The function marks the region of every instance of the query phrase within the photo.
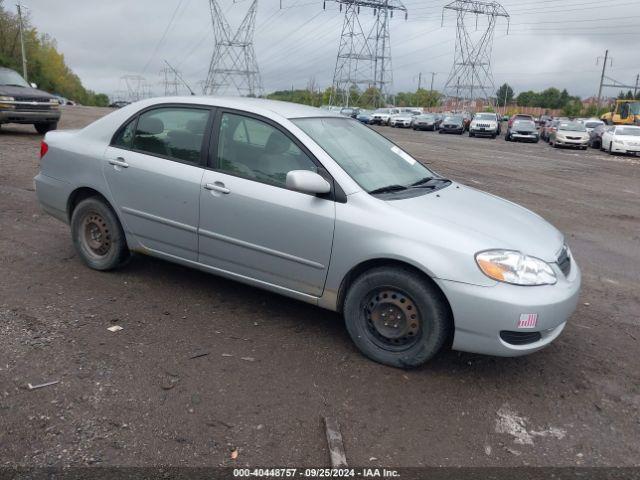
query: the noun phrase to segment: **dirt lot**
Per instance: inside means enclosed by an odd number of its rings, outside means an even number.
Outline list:
[[[562,336],[546,350],[525,358],[507,359],[446,352],[422,369],[408,372],[381,366],[362,357],[351,343],[339,317],[327,311],[155,259],[138,256],[122,271],[104,274],[86,269],[74,254],[67,226],[43,214],[36,203],[32,179],[38,169],[39,136],[30,127],[2,126],[0,140],[0,466],[31,465],[231,465],[230,450],[238,448],[237,465],[327,465],[328,457],[320,416],[334,416],[340,423],[350,464],[399,466],[640,465],[640,159],[590,152],[558,151],[547,146],[382,128],[384,133],[443,175],[523,204],[548,219],[565,233],[585,276],[580,306]],[[73,106],[65,111],[61,128],[81,127],[108,111]],[[26,385],[59,380],[56,386],[30,391]],[[106,329],[115,323],[125,329],[114,334]]]

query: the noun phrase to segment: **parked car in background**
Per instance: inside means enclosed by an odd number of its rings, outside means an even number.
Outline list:
[[[527,120],[531,121],[535,123],[534,117],[532,115],[522,114],[514,114],[508,121],[508,127],[511,127],[515,120]]]
[[[596,149],[600,149],[602,146],[602,137],[607,127],[603,122],[602,124],[597,126],[587,133],[589,133],[589,147]]]
[[[36,85],[27,83],[21,75],[15,71],[7,68],[0,67],[0,125],[12,123],[19,124],[32,124],[38,133],[43,134],[49,131],[57,129],[58,123],[61,116],[60,103],[58,98],[42,90],[38,90]]]
[[[548,142],[550,134],[555,131],[559,122],[558,120],[548,120],[540,129],[540,137],[543,141]]]
[[[606,124],[602,121],[596,118],[597,119],[584,119],[578,123],[582,123],[585,127],[588,133],[589,133],[598,126],[604,125]]]
[[[251,98],[194,97],[147,99],[113,112],[81,130],[48,133],[41,145],[40,170],[35,179],[37,198],[45,211],[69,225],[78,259],[96,271],[120,268],[134,251],[259,287],[340,313],[355,345],[368,357],[380,363],[406,369],[424,364],[451,341],[454,350],[502,356],[520,356],[543,349],[560,335],[577,305],[582,276],[561,232],[534,213],[516,204],[442,177],[372,129],[339,114],[302,105]]]
[[[373,112],[369,110],[360,109],[358,115],[357,113],[356,119],[362,123],[367,124],[371,124],[372,122],[372,118]]]
[[[445,118],[440,126],[439,132],[440,134],[447,133],[453,133],[461,135],[465,132],[464,122],[464,118],[460,115],[453,115]]]
[[[418,115],[413,116],[413,119],[411,127],[415,130],[429,130],[434,131],[438,129],[440,123],[436,115],[428,113],[424,114]]]
[[[615,126],[608,126],[603,133],[601,143],[601,149],[607,151],[611,154],[640,154],[640,126],[617,125]]]
[[[392,127],[406,128],[410,128],[412,124],[415,114],[411,111],[405,111],[392,115],[389,120],[389,125]]]
[[[356,118],[359,111],[359,109],[358,108],[348,107],[344,107],[340,109],[340,114],[351,118]]]
[[[391,116],[400,112],[400,110],[396,108],[380,108],[375,110],[372,116],[372,124],[389,125],[389,123]]]
[[[505,135],[505,141],[524,141],[538,143],[539,139],[539,134],[534,121],[523,119],[518,119],[513,122],[513,124],[507,128]]]
[[[559,121],[554,131],[551,132],[549,138],[549,144],[555,148],[562,147],[566,147],[577,148],[586,150],[589,142],[589,136],[584,125],[577,122],[567,122]]]
[[[480,136],[488,136],[495,139],[500,132],[500,128],[498,118],[495,113],[483,112],[474,115],[469,126],[469,137]]]
[[[131,102],[120,100],[119,101],[115,101],[110,104],[109,107],[111,108],[115,108],[117,109],[122,108],[130,104]]]

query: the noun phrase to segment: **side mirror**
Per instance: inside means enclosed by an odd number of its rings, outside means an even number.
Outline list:
[[[37,89],[38,87],[36,83],[31,82],[30,85],[32,88]]]
[[[322,194],[330,192],[331,186],[328,181],[318,174],[314,172],[306,170],[294,170],[287,173],[286,180],[286,187],[299,192],[311,194]]]

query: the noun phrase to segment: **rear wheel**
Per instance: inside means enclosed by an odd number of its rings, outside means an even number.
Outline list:
[[[344,307],[344,316],[347,329],[353,341],[363,354],[375,361],[388,365],[401,368],[413,368],[425,363],[441,349],[449,335],[452,323],[450,310],[442,294],[434,285],[412,270],[399,267],[380,267],[365,273],[354,282],[347,294]]]
[[[74,210],[71,219],[71,229],[73,241],[76,250],[83,262],[92,269],[101,270],[111,270],[123,264],[129,256],[129,252],[126,242],[125,236],[119,221],[113,211],[104,201],[97,197],[91,197],[80,202]]]
[[[33,125],[38,133],[43,135],[50,131],[55,130],[57,129],[58,123],[56,122],[49,122],[45,123],[38,123]]]

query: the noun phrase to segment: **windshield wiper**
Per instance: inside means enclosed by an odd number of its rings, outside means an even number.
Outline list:
[[[372,195],[378,194],[389,193],[400,191],[407,190],[408,188],[404,186],[395,184],[397,185],[390,185],[369,191],[368,193]]]
[[[16,87],[27,88],[24,85],[16,84],[2,84],[2,86],[11,86]]]
[[[410,187],[417,187],[425,184],[435,179],[434,177],[425,177],[411,184]]]

